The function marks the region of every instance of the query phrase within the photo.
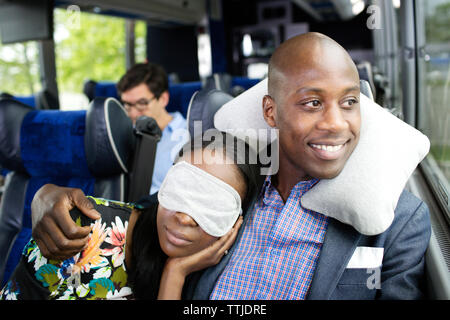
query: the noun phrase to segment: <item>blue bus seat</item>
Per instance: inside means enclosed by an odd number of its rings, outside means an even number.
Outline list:
[[[0,100],[9,99],[13,99],[22,103],[33,108],[36,108],[36,97],[35,95],[25,96],[14,96],[11,94],[6,92],[2,92],[1,94],[0,92]]]
[[[199,81],[186,82],[182,83],[169,83],[169,91],[170,99],[166,109],[169,112],[179,112],[186,118],[191,98],[195,92],[204,89],[206,90],[217,89],[235,96],[258,83],[262,79],[252,79],[244,77],[232,77],[227,74],[217,74],[209,77],[205,82],[205,84]],[[93,80],[87,80],[84,85],[83,92],[91,102],[96,97],[111,97],[119,99],[115,82],[102,81],[104,82],[97,82]]]
[[[174,112],[179,111],[186,119],[187,115],[187,112],[189,105],[191,99],[194,93],[202,89],[202,83],[199,81],[195,81],[191,82],[178,83],[169,85],[169,93],[170,97],[168,105],[166,107],[167,112]]]
[[[31,237],[31,202],[37,190],[45,184],[52,183],[61,186],[80,188],[87,194],[126,202],[126,193],[128,165],[134,146],[134,138],[132,124],[125,111],[117,100],[110,98],[96,98],[90,105],[88,110],[73,111],[37,110],[11,99],[0,100],[0,165],[10,171],[6,177],[4,192],[0,206],[0,277],[3,286],[17,265],[24,247]]]
[[[237,86],[243,87],[245,91],[246,90],[252,87],[261,81],[262,79],[255,78],[239,77],[233,77],[232,80],[231,85],[232,87]]]
[[[13,98],[18,101],[26,105],[31,107],[36,108],[36,96],[34,95],[30,95],[32,96],[14,96]]]
[[[231,94],[232,96],[236,96],[257,84],[261,79],[255,79],[244,77],[232,76],[226,73],[216,73],[206,78],[203,89],[209,90],[216,89]]]
[[[35,95],[23,96],[14,96],[10,94],[5,92],[0,94],[0,99],[4,99],[9,98],[13,99],[36,109],[42,110],[53,109],[59,109],[59,102],[57,98],[48,90],[45,89],[40,91]]]
[[[202,83],[199,81],[192,81],[194,82],[176,83],[169,84],[169,90],[170,98],[169,103],[165,109],[169,112],[180,112],[185,118],[191,97],[194,93],[202,88]],[[105,81],[101,82],[97,82],[93,80],[87,80],[84,84],[83,91],[90,101],[97,97],[111,97],[119,99],[116,84],[112,82]]]
[[[116,84],[115,82],[107,81],[96,82],[96,81],[89,80],[85,83],[85,87],[84,89],[88,90],[90,85],[91,86],[93,87],[92,93],[86,92],[85,93],[88,97],[90,102],[91,101],[97,97],[111,97],[120,100],[119,98],[119,94],[117,92]]]

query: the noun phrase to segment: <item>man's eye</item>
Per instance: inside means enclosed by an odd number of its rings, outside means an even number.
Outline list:
[[[320,101],[318,100],[313,100],[309,101],[302,104],[308,107],[319,107],[320,105]]]
[[[358,103],[358,101],[357,100],[352,98],[353,99],[348,99],[344,101],[343,105],[347,107],[349,107],[353,106],[353,105]]]

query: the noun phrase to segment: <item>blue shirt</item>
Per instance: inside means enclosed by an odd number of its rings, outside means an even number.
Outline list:
[[[301,197],[317,183],[318,179],[297,182],[285,203],[276,189],[271,183],[271,177],[268,175],[258,200],[246,224],[241,238],[231,258],[217,282],[209,299],[232,300],[250,300],[261,299],[265,300],[280,299],[284,300],[299,299],[304,299],[310,286],[324,239],[329,218],[321,214],[301,207]]]
[[[155,164],[152,179],[152,186],[151,184],[150,195],[158,191],[168,171],[173,164],[173,162],[179,151],[182,147],[189,139],[186,120],[180,112],[169,113],[173,118],[171,122],[166,126],[162,132],[161,140],[158,142],[155,159]]]

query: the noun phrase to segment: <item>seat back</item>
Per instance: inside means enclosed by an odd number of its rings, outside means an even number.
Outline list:
[[[230,93],[234,96],[236,96],[260,82],[262,79],[249,78],[245,77],[233,77],[232,80],[231,84]]]
[[[195,92],[202,89],[202,83],[199,81],[194,81],[192,82],[188,82],[172,84],[169,85],[169,95],[170,97],[168,105],[166,107],[167,112],[180,112],[186,119],[189,106],[190,101],[192,97]]]
[[[194,137],[206,131],[207,129],[214,128],[214,115],[222,106],[234,97],[229,94],[216,89],[208,90],[204,89],[197,92],[193,95],[189,105],[187,116],[187,123],[189,132],[191,137]]]
[[[55,110],[59,109],[59,102],[58,98],[53,95],[50,91],[45,89],[38,92],[37,94],[28,96],[14,96],[8,93],[4,92],[0,94],[0,99],[7,99],[11,98],[33,108],[43,110],[51,109],[55,109]]]
[[[226,73],[215,73],[210,76],[206,78],[205,83],[203,87],[206,90],[210,90],[215,89],[220,90],[224,92],[230,92],[231,88],[232,80],[232,76]]]
[[[130,155],[133,153],[134,144],[132,124],[125,111],[117,100],[110,98],[97,98],[92,102],[87,110],[73,111],[35,110],[15,100],[7,99],[0,101],[0,165],[10,171],[7,176],[0,208],[0,278],[4,284],[18,263],[24,246],[31,238],[31,202],[37,190],[45,184],[52,183],[61,186],[80,188],[86,194],[122,201],[126,201],[126,177]]]

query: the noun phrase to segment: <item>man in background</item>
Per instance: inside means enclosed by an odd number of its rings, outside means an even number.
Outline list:
[[[173,152],[173,149],[183,145],[186,140],[180,141],[183,138],[172,136],[173,132],[178,129],[186,129],[186,121],[180,112],[168,113],[166,107],[169,102],[170,97],[168,89],[168,78],[164,69],[159,65],[151,63],[139,63],[130,68],[122,77],[117,84],[117,87],[120,98],[134,125],[138,117],[145,116],[154,118],[162,132],[161,140],[158,142],[156,154],[150,194],[155,193],[159,188],[167,172],[172,165],[174,156],[178,152]]]

